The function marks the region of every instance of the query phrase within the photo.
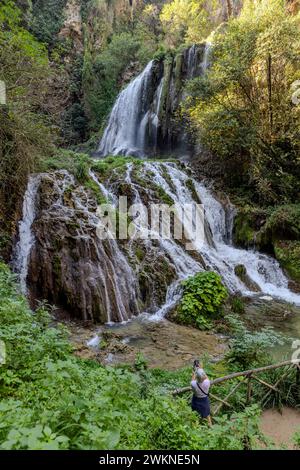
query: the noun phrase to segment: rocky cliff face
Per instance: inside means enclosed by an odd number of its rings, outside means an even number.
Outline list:
[[[83,28],[81,12],[81,6],[79,0],[69,0],[66,5],[64,14],[65,18],[63,26],[58,35],[60,39],[67,39],[71,40],[74,47],[76,53],[83,51]]]
[[[97,204],[92,194],[81,186],[76,186],[72,176],[65,171],[41,175],[36,201],[36,217],[31,229],[36,240],[30,255],[27,280],[32,296],[36,298],[45,298],[57,305],[66,308],[74,315],[86,320],[91,320],[103,322],[110,321],[123,321],[138,313],[137,296],[137,289],[131,268],[114,240],[100,240],[97,236],[97,226],[99,221],[96,215]]]
[[[274,258],[257,252],[238,249],[232,245],[232,210],[227,210],[204,185],[191,177],[180,163],[118,158],[112,158],[93,163],[89,175],[81,184],[65,170],[30,177],[23,204],[23,217],[20,227],[20,240],[17,246],[16,267],[23,285],[33,299],[46,299],[50,302],[69,311],[72,316],[97,322],[122,322],[141,312],[153,313],[158,320],[173,310],[180,298],[182,280],[206,269],[218,272],[222,277],[224,283],[232,293],[241,292],[248,295],[265,294],[300,304],[300,296],[288,289],[288,280]],[[102,224],[98,203],[110,202],[109,211],[118,220],[116,238],[104,238],[99,235]],[[195,238],[186,209],[196,203],[202,202],[205,208],[204,226],[198,224]],[[119,196],[127,196],[127,210],[122,211],[118,203]],[[177,237],[172,236],[175,220],[181,225],[182,233]],[[128,229],[128,236],[119,238],[120,222]],[[173,217],[165,210],[174,204],[177,209],[172,208]]]
[[[141,311],[154,311],[164,302],[167,289],[176,276],[175,267],[165,255],[158,243],[146,245],[139,240],[128,242],[118,242],[113,239],[101,240],[98,235],[99,219],[97,215],[97,197],[104,197],[99,188],[93,191],[75,183],[74,178],[65,170],[52,173],[36,175],[37,180],[34,184],[37,190],[31,193],[33,199],[27,198],[27,205],[33,204],[31,234],[34,239],[26,267],[24,277],[28,287],[28,292],[32,299],[45,299],[70,312],[72,316],[103,323],[127,320]],[[114,173],[113,179],[114,196],[128,195],[128,202],[135,200],[134,186],[127,184]],[[158,197],[153,189],[149,194],[141,189],[146,204]],[[28,235],[21,234],[20,243],[26,246]]]

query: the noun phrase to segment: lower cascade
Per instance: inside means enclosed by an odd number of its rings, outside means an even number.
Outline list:
[[[19,229],[20,238],[15,250],[14,261],[15,269],[19,274],[23,291],[28,290],[34,298],[44,298],[86,320],[105,322],[123,322],[143,312],[155,319],[163,318],[180,298],[180,281],[200,271],[211,270],[218,272],[231,293],[239,292],[245,295],[267,295],[300,305],[300,295],[289,291],[288,280],[274,258],[256,251],[236,248],[232,243],[232,229],[235,210],[233,206],[220,203],[205,185],[190,176],[181,163],[169,162],[135,161],[114,169],[109,176],[104,178],[97,170],[97,162],[90,172],[90,177],[104,200],[113,205],[114,211],[118,212],[118,196],[126,196],[130,204],[142,204],[149,209],[151,203],[172,203],[181,209],[185,204],[203,203],[205,218],[203,243],[194,246],[192,250],[187,250],[183,241],[163,238],[159,229],[142,225],[137,214],[131,214],[130,221],[137,232],[144,232],[142,237],[132,237],[126,240],[100,239],[96,233],[100,223],[95,195],[90,189],[75,183],[74,177],[65,170],[31,176],[24,199],[23,214]],[[246,274],[242,279],[237,272],[237,266],[243,266]],[[182,218],[183,227],[187,230],[186,221]],[[181,217],[179,210],[176,216]]]

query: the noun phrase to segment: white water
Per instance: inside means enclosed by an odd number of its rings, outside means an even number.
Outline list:
[[[128,312],[128,303],[127,299],[130,298],[133,309],[138,312],[137,290],[138,291],[136,278],[132,269],[127,259],[121,250],[115,238],[110,233],[110,237],[105,241],[109,246],[112,257],[112,260],[109,260],[110,268],[110,272],[112,272],[112,279],[114,287],[114,294],[116,297],[116,306],[118,310],[119,317],[122,321],[126,321],[129,319]],[[115,195],[110,191],[99,181],[94,172],[90,171],[90,175],[99,187],[107,199],[112,203],[115,201]],[[111,324],[111,305],[110,300],[107,295],[106,303],[107,301],[108,321]]]
[[[208,229],[204,231],[203,241],[194,243],[194,252],[186,250],[183,245],[171,238],[165,240],[159,229],[143,225],[139,219],[134,220],[136,231],[143,235],[145,247],[151,249],[158,246],[175,270],[177,279],[168,287],[165,304],[157,307],[156,313],[148,316],[153,320],[158,320],[164,317],[173,306],[179,301],[181,293],[180,283],[184,279],[207,268],[219,273],[231,293],[238,292],[242,294],[253,295],[258,293],[250,291],[236,275],[233,268],[238,265],[244,265],[248,276],[261,289],[260,296],[269,296],[300,305],[300,296],[290,291],[288,287],[288,280],[275,259],[259,252],[238,249],[231,244],[232,225],[234,209],[230,208],[229,213],[203,184],[193,180],[195,189],[205,209],[205,219]],[[97,268],[96,277],[101,278],[102,300],[106,308],[108,322],[117,316],[121,322],[130,319],[130,312],[138,312],[138,282],[134,271],[115,238],[108,238],[103,246],[101,240],[97,243],[98,259],[102,261]],[[42,175],[30,177],[23,204],[23,217],[19,225],[20,238],[15,251],[15,267],[19,274],[22,291],[26,294],[26,283],[30,253],[35,241],[32,225],[36,216],[37,194]],[[194,203],[193,195],[187,185],[187,180],[191,178],[174,163],[144,161],[142,171],[145,179],[150,178],[170,196],[177,208]],[[57,200],[53,202],[53,207],[62,208],[62,213],[71,209],[63,206],[63,193],[73,180],[67,172],[61,172],[56,189]],[[73,194],[76,210],[84,212],[91,226],[99,225],[99,219],[94,213],[90,212],[82,196],[77,196],[76,190]],[[135,204],[142,204],[140,193],[141,188],[132,177],[134,166],[129,163],[123,179],[133,188]],[[90,175],[97,184],[107,199],[116,205],[116,196],[108,185],[104,185],[98,181],[97,177],[92,171]],[[180,210],[176,214],[185,229],[187,220],[183,219]],[[129,252],[133,241],[128,241]],[[200,256],[195,256],[195,250]]]
[[[154,92],[153,87],[153,83],[158,78],[155,74],[154,65],[154,61],[150,61],[142,73],[135,78],[118,96],[111,112],[108,123],[98,148],[97,152],[100,156],[115,155],[127,155],[140,157],[144,157],[148,152],[150,147],[154,153],[157,151],[158,130],[160,125],[159,116],[163,87],[164,77],[160,79]],[[192,79],[202,74],[207,69],[210,44],[206,44],[202,62],[199,61],[199,47],[195,45],[185,50],[184,59],[186,70],[186,79]],[[169,93],[169,99],[172,101],[174,92],[174,77],[172,77]],[[182,97],[187,96],[183,92]]]
[[[40,181],[40,176],[36,175],[29,178],[27,189],[25,193],[23,202],[22,219],[19,224],[19,241],[16,246],[14,256],[14,264],[16,269],[19,274],[19,279],[22,293],[27,294],[27,283],[26,283],[28,272],[28,267],[31,249],[35,241],[35,238],[31,228],[35,218],[36,212],[36,197]]]
[[[244,265],[248,276],[261,290],[260,296],[270,296],[300,305],[300,295],[291,292],[288,287],[288,280],[275,259],[255,251],[239,249],[232,245],[232,232],[234,213],[234,207],[225,208],[202,183],[194,181],[194,185],[199,198],[204,206],[205,214],[204,240],[194,243],[195,250],[201,256],[203,263],[174,239],[164,239],[159,232],[144,226],[138,220],[134,221],[136,231],[144,236],[144,243],[147,249],[152,249],[152,238],[175,269],[177,278],[168,288],[165,302],[151,318],[159,321],[178,302],[181,294],[180,281],[204,269],[211,269],[219,273],[231,293],[238,292],[249,295],[255,294],[236,276],[234,270],[237,265]],[[150,122],[155,138],[159,124],[159,110],[163,84],[163,77],[154,93],[153,107],[149,108],[147,93],[152,74],[153,62],[150,62],[143,72],[121,92],[114,106],[98,150],[101,155],[118,154],[144,156],[147,129]],[[106,307],[108,322],[112,320],[114,304],[121,322],[128,320],[128,304],[132,305],[134,311],[138,311],[138,282],[128,260],[120,249],[117,241],[110,237],[107,242],[111,259],[99,243],[99,259],[103,259],[103,265],[99,266],[99,273],[103,286],[103,301]],[[20,240],[16,248],[16,267],[19,272],[22,290],[26,293],[26,283],[30,253],[34,240],[32,226],[35,216],[35,202],[40,180],[38,176],[30,178],[23,205],[23,218],[20,224]],[[170,196],[177,207],[194,203],[193,197],[186,184],[189,177],[173,163],[152,163],[145,161],[143,169],[144,176],[148,176]],[[136,204],[142,204],[139,185],[134,182],[132,176],[133,164],[128,164],[124,179],[133,189]],[[116,196],[109,186],[101,184],[95,174],[90,171],[90,176],[99,187],[106,199],[116,207],[117,203]],[[192,78],[198,73],[197,50],[193,47],[188,50],[188,77]],[[204,57],[200,67],[203,73],[207,69],[209,62],[210,44],[206,44]],[[81,210],[86,209],[79,198],[76,203]],[[187,228],[179,210],[177,214],[185,229]],[[99,223],[96,217],[87,210],[88,216],[95,219],[95,224]],[[114,303],[109,296],[113,292],[109,286],[113,286]],[[133,241],[128,241],[129,254]],[[63,204],[61,199],[56,204]]]
[[[247,288],[235,273],[234,268],[238,265],[244,265],[251,280],[259,286],[262,295],[268,295],[282,300],[300,305],[300,295],[290,291],[288,287],[288,280],[281,269],[278,262],[273,258],[259,252],[235,248],[231,243],[232,221],[232,214],[230,214],[229,220],[222,205],[203,184],[194,181],[194,185],[198,195],[204,207],[206,221],[209,225],[213,243],[210,238],[205,236],[204,243],[196,246],[197,250],[201,255],[207,268],[219,273],[231,293],[239,292],[245,295],[257,294]],[[173,240],[167,241],[160,239],[161,246],[172,261],[176,267],[178,278],[168,289],[166,302],[152,318],[160,319],[174,306],[180,297],[180,291],[178,287],[178,281],[203,270],[201,264],[194,260],[191,253],[185,251]],[[148,163],[144,165],[146,171],[154,175],[156,184],[160,185],[173,200],[176,205],[193,204],[193,197],[185,184],[189,177],[175,165],[171,163]],[[164,178],[165,171],[168,175],[168,179]]]
[[[288,287],[288,280],[275,259],[259,252],[241,249],[234,247],[231,242],[232,236],[233,221],[235,210],[233,206],[227,205],[227,209],[221,204],[203,184],[193,180],[194,186],[200,200],[204,207],[206,229],[203,234],[203,238],[193,243],[194,249],[201,257],[204,262],[204,266],[194,253],[185,249],[183,245],[172,238],[166,239],[162,236],[160,231],[152,227],[145,226],[138,217],[133,221],[136,231],[143,240],[145,247],[149,249],[158,244],[160,249],[175,268],[177,279],[168,287],[165,304],[157,309],[155,314],[150,315],[151,320],[159,320],[165,316],[172,307],[179,301],[181,293],[180,282],[190,276],[205,269],[213,270],[219,273],[231,293],[239,292],[244,295],[257,295],[257,292],[251,291],[234,272],[236,265],[245,265],[248,277],[261,289],[260,296],[268,295],[282,300],[300,305],[300,296],[290,291]],[[164,190],[178,208],[195,203],[192,193],[185,183],[191,178],[174,163],[144,161],[142,173],[145,179],[149,178]],[[133,169],[133,164],[129,162],[123,180],[132,187],[135,204],[142,204],[139,185],[135,183],[131,176]],[[189,220],[182,218],[182,211],[178,210],[177,216],[184,228],[185,234],[189,234],[187,228]],[[106,188],[112,200],[114,195]],[[133,242],[129,241],[129,248]]]
[[[108,124],[105,130],[98,149],[99,155],[121,155],[144,156],[144,141],[147,121],[145,117],[148,111],[147,106],[147,94],[149,90],[149,84],[152,74],[153,61],[151,61],[139,76],[135,79],[119,94],[111,113]]]

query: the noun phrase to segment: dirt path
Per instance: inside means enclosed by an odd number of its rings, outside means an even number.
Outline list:
[[[300,411],[292,408],[287,407],[283,407],[281,414],[278,410],[273,409],[267,410],[262,413],[260,427],[261,431],[275,443],[276,447],[284,446],[289,449],[294,449],[293,436],[294,433],[299,430],[300,432]]]

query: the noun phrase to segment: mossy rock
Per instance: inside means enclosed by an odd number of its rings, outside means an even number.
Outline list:
[[[201,204],[201,201],[196,190],[194,182],[190,177],[189,179],[187,179],[185,184],[188,189],[190,192],[194,201],[198,204]]]
[[[252,291],[257,292],[259,292],[261,290],[257,284],[253,281],[252,280],[248,275],[246,268],[243,264],[240,264],[235,266],[234,271],[237,277],[244,283],[246,287]]]
[[[270,242],[274,243],[278,240],[300,240],[300,204],[290,204],[276,207],[267,218],[266,222],[258,233],[257,240],[261,246]]]
[[[287,273],[291,278],[291,279],[295,281],[300,282],[300,241],[284,240],[286,241],[277,241],[274,246],[275,250],[275,254],[276,258]]]
[[[267,215],[266,211],[259,208],[248,206],[239,209],[234,221],[233,235],[234,243],[239,246],[245,247],[254,246],[257,242],[257,235],[264,224],[266,220]]]

